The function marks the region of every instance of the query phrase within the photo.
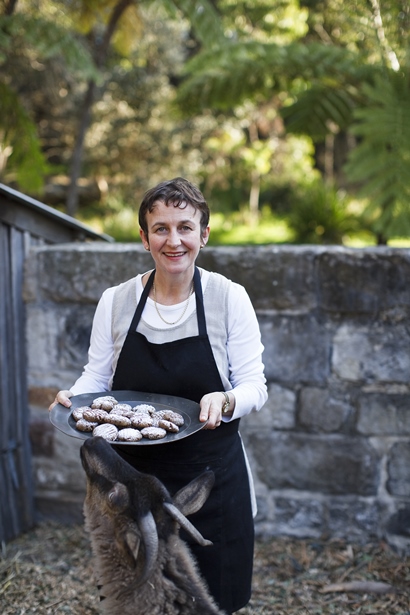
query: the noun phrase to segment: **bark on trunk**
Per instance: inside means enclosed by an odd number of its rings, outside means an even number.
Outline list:
[[[73,217],[76,215],[78,207],[78,180],[80,176],[83,156],[85,136],[91,122],[91,116],[92,108],[95,98],[96,82],[90,79],[82,107],[80,117],[79,127],[72,157],[70,176],[70,181],[66,203],[66,212]],[[103,67],[106,61],[111,40],[120,19],[125,10],[132,4],[134,0],[120,0],[113,9],[104,34],[100,43],[95,45],[94,52],[95,65],[99,69]]]
[[[72,160],[70,174],[70,182],[68,188],[66,202],[66,211],[68,215],[75,217],[78,207],[78,180],[81,174],[81,170],[84,147],[85,136],[91,121],[91,111],[94,99],[96,83],[90,79],[83,103],[80,118],[79,128],[72,156]]]
[[[13,14],[17,3],[17,0],[9,0],[5,2],[4,15],[5,15],[9,16]]]

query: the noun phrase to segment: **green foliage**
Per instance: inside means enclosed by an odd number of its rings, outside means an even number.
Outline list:
[[[251,42],[247,43],[238,42],[227,44],[215,50],[206,50],[187,63],[184,72],[186,77],[178,89],[176,101],[186,115],[190,115],[201,112],[205,109],[216,108],[223,110],[228,110],[242,103],[252,91],[254,97],[259,92],[264,92],[267,98],[271,89],[274,80],[267,77],[266,70],[267,59],[266,47],[263,43]],[[274,47],[271,55],[280,54],[279,47]]]
[[[163,0],[164,6],[173,17],[178,19],[178,14],[175,10],[175,8],[179,10],[188,21],[194,32],[195,38],[200,42],[203,47],[209,48],[223,44],[225,39],[220,16],[215,8],[215,6],[211,1],[205,0]]]
[[[325,85],[316,85],[301,93],[294,103],[285,107],[281,111],[282,116],[285,120],[286,129],[288,133],[301,134],[308,134],[315,142],[324,140],[332,125],[341,130],[345,129],[352,123],[352,113],[355,103],[354,98],[350,92],[343,88],[330,87]]]
[[[208,245],[212,246],[223,245],[265,245],[289,243],[293,241],[293,234],[291,230],[284,219],[272,213],[269,208],[264,207],[261,211],[259,220],[257,224],[251,224],[249,217],[249,212],[246,208],[226,215],[219,213],[211,214],[211,231]]]
[[[4,164],[0,165],[4,168],[8,162],[7,172],[10,177],[15,179],[21,188],[33,192],[39,192],[43,185],[44,176],[49,168],[45,161],[37,134],[36,127],[22,106],[18,97],[6,84],[0,82],[0,158]]]
[[[34,117],[30,110],[26,100],[27,84],[22,85],[23,95],[10,84],[12,76],[7,72],[9,66],[13,66],[12,58],[18,58],[21,66],[25,61],[28,66],[45,67],[41,63],[52,57],[62,58],[68,69],[85,78],[96,78],[97,74],[91,56],[82,42],[76,39],[72,32],[54,21],[36,16],[32,13],[16,12],[9,16],[0,16],[0,135],[1,167],[3,180],[16,182],[20,188],[29,192],[39,194],[44,184],[44,176],[52,170],[46,162]]]
[[[83,42],[76,38],[70,30],[53,21],[49,21],[43,18],[23,13],[17,13],[10,16],[0,16],[0,60],[6,60],[7,54],[14,50],[32,50],[42,59],[58,56],[62,57],[69,70],[80,72],[84,78],[97,78],[98,74],[95,68],[92,57]]]
[[[371,77],[376,71],[364,63],[360,57],[344,48],[321,45],[317,43],[306,44],[298,42],[282,45],[252,41],[230,42],[214,50],[207,50],[197,55],[185,65],[186,78],[178,90],[177,101],[185,113],[192,114],[208,108],[228,109],[240,105],[248,98],[259,100],[271,100],[273,93],[289,92],[295,96],[301,95],[312,82],[318,84],[319,92],[328,87],[331,91],[327,97],[328,109],[323,104],[322,108],[330,120],[334,117],[345,123],[351,106],[351,98],[362,81]]]
[[[294,234],[294,243],[301,244],[342,244],[345,236],[349,233],[357,231],[359,227],[359,220],[349,212],[347,207],[348,203],[346,196],[340,193],[332,187],[325,186],[321,179],[311,184],[300,188],[287,218],[288,225]]]
[[[306,22],[308,13],[305,9],[301,9],[300,4],[298,0],[259,0],[218,0],[218,7],[221,12],[221,16],[227,32],[236,37],[247,38],[251,32],[253,38],[261,41],[274,39],[276,43],[287,44],[296,38],[306,34],[307,28]]]
[[[378,77],[374,85],[364,85],[363,90],[367,97],[367,105],[353,112],[357,122],[351,131],[360,139],[358,145],[351,153],[345,169],[350,180],[361,185],[359,194],[369,200],[365,214],[373,220],[372,225],[374,231],[385,240],[392,237],[410,235],[410,124],[409,120],[410,100],[410,82],[407,72],[391,72],[383,79]]]

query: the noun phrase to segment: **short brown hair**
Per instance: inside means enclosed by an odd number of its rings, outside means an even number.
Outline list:
[[[171,205],[175,207],[185,208],[189,204],[197,211],[201,211],[201,233],[205,233],[204,232],[209,223],[210,211],[207,203],[203,195],[197,186],[181,177],[162,182],[147,191],[144,196],[139,209],[139,224],[145,235],[148,235],[148,228],[146,218],[147,213],[153,211],[156,201],[163,201],[167,206]]]

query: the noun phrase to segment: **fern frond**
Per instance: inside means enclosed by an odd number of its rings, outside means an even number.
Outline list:
[[[410,216],[410,82],[405,74],[395,73],[384,79],[378,78],[374,85],[365,88],[368,99],[366,108],[358,109],[353,113],[357,122],[352,129],[353,133],[361,138],[361,142],[350,154],[345,170],[349,180],[362,183],[361,195],[369,199],[368,212],[380,211],[377,225],[383,220],[385,236],[390,236],[398,230],[398,217],[403,225],[403,216]]]
[[[222,26],[222,21],[215,8],[214,4],[208,0],[166,0],[164,3],[166,8],[171,11],[175,7],[182,12],[184,16],[190,23],[195,33],[196,38],[200,41],[204,48],[209,48],[221,45],[226,41]]]
[[[351,94],[342,89],[334,89],[322,86],[314,86],[310,89],[301,93],[296,102],[282,109],[281,114],[286,123],[286,128],[289,133],[302,134],[308,134],[314,140],[320,140],[324,138],[329,131],[329,122],[332,122],[342,129],[349,125],[352,119],[352,113],[355,103]]]
[[[199,54],[188,64],[187,70],[189,77],[180,85],[177,96],[177,102],[187,114],[195,113],[203,109],[215,107],[222,109],[229,109],[239,104],[251,94],[256,94],[265,89],[267,81],[271,84],[274,79],[273,74],[267,74],[267,61],[263,45],[253,43],[247,44],[227,43],[217,49]]]
[[[365,79],[370,80],[378,68],[365,66],[360,58],[346,49],[315,44],[307,45],[297,42],[285,46],[254,41],[227,42],[217,49],[207,50],[199,54],[187,63],[185,71],[186,79],[179,88],[177,102],[186,113],[194,113],[208,107],[231,108],[241,103],[248,97],[254,98],[260,96],[269,99],[274,91],[291,88],[293,82],[326,87],[335,93],[332,107],[335,120],[338,113],[345,118],[355,87]],[[345,98],[338,92],[343,89],[347,92]],[[331,93],[328,102],[331,102]]]
[[[91,54],[81,41],[77,39],[74,33],[68,29],[48,20],[22,13],[17,13],[10,16],[0,16],[0,54],[2,50],[6,53],[11,48],[28,47],[36,51],[40,58],[45,59],[56,56],[62,57],[69,69],[80,73],[86,78],[98,79],[98,75]]]

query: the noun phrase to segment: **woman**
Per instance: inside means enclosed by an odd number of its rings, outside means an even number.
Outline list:
[[[151,252],[156,268],[105,291],[97,307],[92,330],[88,364],[70,391],[60,391],[50,409],[57,403],[70,407],[70,396],[93,391],[129,390],[185,397],[200,404],[199,421],[206,423],[205,428],[187,438],[175,442],[146,447],[115,447],[121,456],[138,469],[155,475],[162,480],[172,494],[209,467],[215,472],[216,482],[207,503],[191,519],[205,537],[213,542],[212,548],[190,545],[217,604],[229,614],[243,607],[250,599],[254,539],[252,493],[249,470],[238,430],[240,417],[260,409],[267,399],[266,385],[261,357],[263,349],[257,319],[246,290],[222,276],[196,267],[195,262],[201,248],[205,246],[209,237],[209,208],[199,189],[181,177],[159,184],[145,194],[139,210],[140,235],[145,249]]]

